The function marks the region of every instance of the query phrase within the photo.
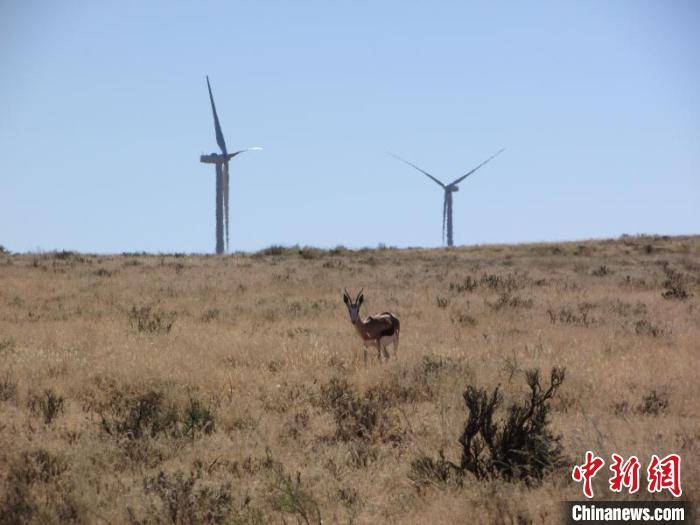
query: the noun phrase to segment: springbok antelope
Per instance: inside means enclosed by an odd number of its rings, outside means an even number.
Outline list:
[[[386,348],[389,344],[393,344],[395,357],[397,354],[399,342],[400,323],[398,318],[390,312],[386,312],[365,318],[363,321],[360,316],[360,308],[364,300],[362,288],[353,302],[348,292],[344,289],[343,300],[347,307],[351,322],[362,340],[364,345],[364,357],[365,365],[367,362],[367,347],[373,345],[377,347],[379,363],[381,363],[382,352],[387,360],[390,358]]]

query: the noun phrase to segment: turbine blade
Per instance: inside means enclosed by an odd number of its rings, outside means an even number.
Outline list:
[[[226,145],[224,139],[220,124],[216,110],[211,88],[208,75],[206,78],[213,115],[215,127],[216,136],[216,140],[222,152],[225,156],[227,153]]]
[[[497,152],[473,169],[461,177],[452,182],[451,185],[455,185],[459,183],[494,158],[504,151],[506,150],[503,148]]]
[[[234,157],[241,153],[249,151],[260,151],[264,148],[260,147],[255,146],[257,147],[252,147],[240,150],[237,151],[229,154],[227,154],[227,156],[229,160]]]
[[[408,161],[392,153],[387,153],[391,156],[409,165],[422,173],[431,179],[443,188],[445,188],[445,184],[444,184],[436,178],[427,172]]]

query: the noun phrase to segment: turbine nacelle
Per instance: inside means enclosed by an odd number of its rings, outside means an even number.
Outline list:
[[[457,192],[459,191],[459,187],[457,186],[449,185],[445,187],[445,191],[450,192]]]
[[[215,164],[222,163],[225,159],[225,157],[219,154],[215,153],[210,153],[212,154],[205,155],[201,155],[200,158],[200,162],[205,163]]]

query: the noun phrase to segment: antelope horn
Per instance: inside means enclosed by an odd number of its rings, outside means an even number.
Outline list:
[[[359,298],[362,294],[363,291],[363,287],[358,293],[356,300],[356,303],[358,299],[359,301]]]

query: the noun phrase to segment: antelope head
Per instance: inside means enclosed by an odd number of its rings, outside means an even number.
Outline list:
[[[360,308],[362,304],[364,299],[363,294],[363,290],[361,289],[356,298],[354,302],[348,292],[344,288],[343,300],[348,310],[351,322],[354,324],[358,321],[359,317]]]

